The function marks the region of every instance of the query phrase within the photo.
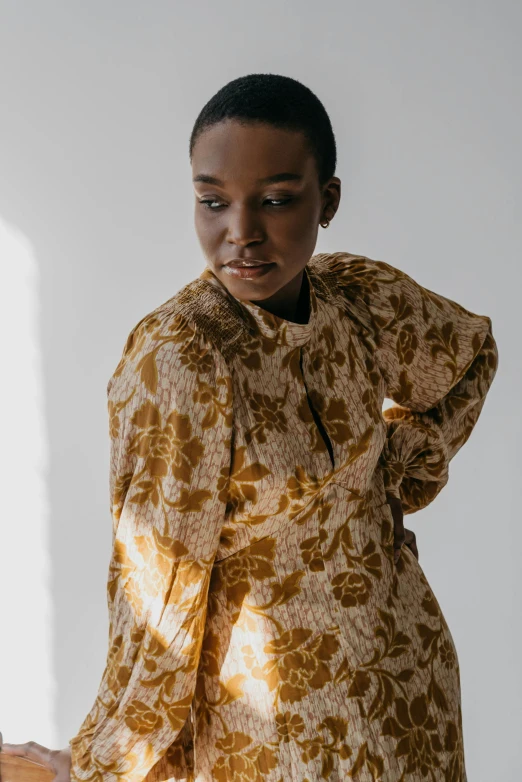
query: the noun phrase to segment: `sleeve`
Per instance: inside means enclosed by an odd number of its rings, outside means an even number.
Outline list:
[[[155,316],[143,319],[130,334],[119,363],[107,386],[110,435],[110,486],[112,529],[112,546],[107,587],[109,615],[109,646],[106,665],[94,704],[75,737],[71,738],[71,781],[78,782],[95,779],[99,782],[136,782],[141,781],[177,738],[189,717],[206,618],[209,579],[223,524],[230,462],[230,439],[232,423],[232,383],[224,357],[183,318],[164,319]]]
[[[407,274],[387,263],[362,256],[349,256],[337,254],[334,265],[349,311],[359,322],[386,382],[386,396],[396,404],[382,412],[387,425],[387,436],[379,461],[386,491],[401,499],[404,513],[408,515],[430,504],[449,480],[449,462],[468,439],[478,419],[498,367],[498,352],[490,317],[473,313],[454,301],[423,287]]]

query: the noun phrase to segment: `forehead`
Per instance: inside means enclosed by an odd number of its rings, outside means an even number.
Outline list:
[[[263,123],[251,123],[244,125],[232,120],[227,120],[203,131],[196,141],[193,152],[192,169],[194,175],[205,174],[217,177],[227,183],[255,183],[256,180],[282,171],[302,174],[305,179],[314,177],[315,161],[310,151],[304,134],[298,131],[283,130]]]

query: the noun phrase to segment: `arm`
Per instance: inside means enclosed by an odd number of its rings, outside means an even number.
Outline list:
[[[110,624],[107,662],[95,701],[76,736],[71,739],[71,781],[99,779],[105,782],[132,782],[143,779],[178,736],[189,715],[205,622],[209,579],[224,519],[232,421],[231,381],[224,358],[182,319],[164,316],[144,318],[130,334],[119,364],[108,385],[111,449],[110,487],[113,534],[107,589]]]
[[[344,294],[349,312],[357,317],[387,384],[386,396],[397,403],[383,412],[387,425],[387,437],[380,459],[386,491],[401,500],[404,514],[412,513],[428,505],[448,482],[449,462],[468,439],[478,419],[498,366],[498,353],[490,318],[472,313],[457,303],[420,285],[405,273],[388,264],[361,256],[351,256],[348,261],[341,256],[336,261],[338,283]]]
[[[381,456],[385,486],[387,491],[401,500],[404,514],[408,514],[427,506],[447,483],[449,476],[449,463],[468,439],[479,417],[498,365],[498,354],[495,340],[490,329],[465,374],[440,400],[425,412],[414,411],[399,405],[388,408],[383,414],[387,423],[387,438]]]

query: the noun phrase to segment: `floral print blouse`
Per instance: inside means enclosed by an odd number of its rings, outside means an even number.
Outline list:
[[[73,782],[208,782],[303,782],[347,780],[394,782],[466,782],[458,658],[448,625],[417,559],[406,545],[396,565],[393,558],[393,518],[386,491],[400,498],[406,515],[429,505],[448,481],[449,462],[471,435],[496,372],[499,358],[489,319],[425,288],[391,264],[346,252],[314,255],[305,269],[304,290],[309,299],[309,321],[303,324],[280,319],[252,302],[235,299],[208,269],[133,327],[107,389],[111,447],[110,492],[113,536],[107,588],[110,623],[107,661],[94,704],[71,743]],[[385,397],[395,404],[382,412]]]

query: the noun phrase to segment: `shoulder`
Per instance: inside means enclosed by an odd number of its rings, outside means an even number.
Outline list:
[[[356,326],[363,339],[374,347],[380,324],[384,325],[391,317],[393,310],[392,299],[398,296],[407,275],[397,268],[385,262],[345,251],[319,254],[312,257],[309,263],[309,269],[314,286],[320,296],[334,306]]]
[[[346,252],[336,252],[313,256],[311,263],[312,270],[327,282],[333,294],[362,302],[367,305],[384,304],[390,295],[396,294],[401,290],[406,291],[410,289],[419,293],[424,289],[405,272],[389,263],[363,255]]]
[[[118,363],[107,385],[108,395],[115,384],[127,386],[133,382],[144,386],[144,390],[155,394],[161,385],[172,384],[175,377],[179,385],[195,382],[196,377],[228,374],[227,360],[241,334],[243,323],[225,297],[202,279],[197,278],[186,285],[175,294],[142,317],[132,328],[127,337]]]
[[[459,377],[492,331],[491,319],[485,315],[475,313],[448,297],[428,289],[406,272],[387,262],[346,252],[338,252],[313,257],[312,266],[326,283],[335,304],[357,329],[366,344],[375,352],[390,375],[407,367],[412,371],[417,367],[432,368],[435,363],[439,372],[447,374],[453,381]]]
[[[372,259],[367,256],[345,252],[328,253],[312,256],[309,267],[314,284],[322,286],[326,293],[326,298],[331,299],[355,320],[359,321],[367,327],[375,326],[372,315],[380,311],[382,316],[392,308],[390,298],[409,287],[418,287],[415,282],[399,269],[381,260]]]
[[[398,322],[414,320],[418,323],[442,322],[446,319],[482,325],[482,331],[490,325],[490,317],[475,314],[454,300],[427,288],[409,274],[388,262],[346,252],[337,252],[312,257],[313,266],[321,277],[327,281],[332,294],[342,301],[346,310],[362,320],[374,330],[395,325]]]

